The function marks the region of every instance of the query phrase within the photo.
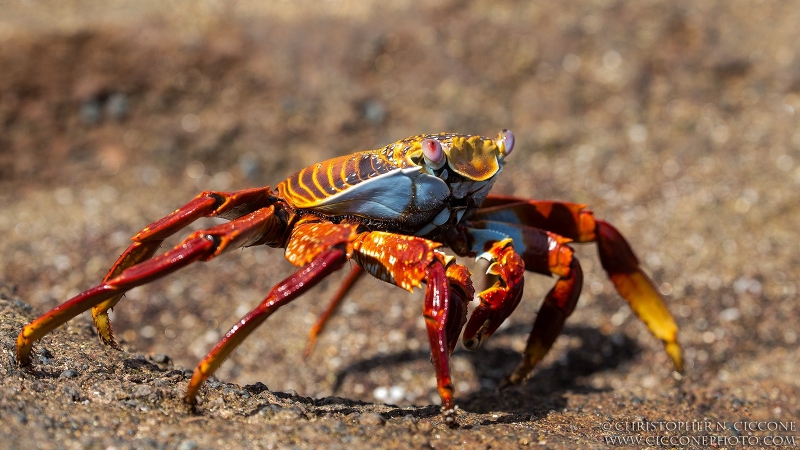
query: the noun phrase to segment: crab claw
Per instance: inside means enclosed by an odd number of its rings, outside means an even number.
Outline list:
[[[523,292],[525,266],[523,260],[514,250],[510,238],[495,243],[487,252],[479,256],[491,262],[486,274],[497,276],[498,278],[494,285],[478,294],[481,303],[475,308],[466,325],[463,336],[463,344],[469,350],[476,350],[489,337],[493,334],[508,316],[512,313],[519,303]]]

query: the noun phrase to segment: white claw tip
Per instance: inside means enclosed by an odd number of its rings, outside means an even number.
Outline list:
[[[485,261],[491,262],[493,258],[492,254],[488,252],[483,252],[485,253],[482,253],[476,257],[476,261],[482,259],[487,260]]]

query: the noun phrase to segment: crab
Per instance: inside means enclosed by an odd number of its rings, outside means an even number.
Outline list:
[[[454,391],[448,360],[463,330],[463,346],[473,351],[491,336],[519,304],[523,291],[525,270],[558,278],[536,316],[520,365],[501,383],[508,387],[526,379],[552,346],[579,298],[583,281],[582,269],[569,243],[596,242],[602,266],[620,294],[657,339],[661,340],[677,371],[682,365],[677,326],[650,278],[643,271],[629,244],[611,224],[598,219],[582,204],[488,195],[514,148],[513,132],[504,129],[496,138],[449,133],[419,135],[403,139],[377,150],[362,151],[311,165],[279,183],[274,191],[268,186],[231,192],[206,191],[136,234],[100,284],[81,293],[26,325],[18,335],[16,359],[21,366],[30,366],[33,343],[89,308],[102,342],[118,349],[107,314],[128,290],[167,275],[197,261],[207,261],[233,249],[263,245],[284,249],[286,259],[300,269],[273,287],[264,300],[235,324],[195,368],[184,398],[195,409],[200,387],[238,345],[272,314],[351,261],[357,264],[311,333],[309,348],[351,285],[363,272],[409,291],[426,284],[423,311],[444,417],[452,423],[455,410]],[[487,273],[495,283],[475,295],[470,271],[445,251],[445,247],[459,257],[477,257],[488,261]],[[192,233],[176,247],[154,257],[164,240],[201,217],[220,217],[230,221]],[[477,303],[467,321],[468,305],[475,298]]]

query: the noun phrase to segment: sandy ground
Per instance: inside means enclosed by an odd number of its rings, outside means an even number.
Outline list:
[[[617,435],[651,439],[632,447],[668,447],[653,437],[726,437],[721,447],[778,434],[786,445],[798,441],[798,291],[800,277],[797,228],[800,223],[800,35],[798,2],[659,1],[475,2],[417,2],[124,2],[0,2],[0,360],[0,448],[298,448],[419,447],[509,448],[543,444],[547,448],[604,447]],[[180,402],[187,375],[221,335],[293,269],[278,250],[255,248],[235,252],[129,292],[111,316],[124,352],[100,345],[85,314],[37,343],[32,371],[18,369],[13,361],[14,341],[22,325],[99,281],[135,232],[207,188],[229,190],[275,183],[308,164],[361,149],[376,148],[414,133],[447,131],[492,135],[504,127],[514,130],[518,145],[494,191],[522,196],[583,202],[626,234],[680,324],[687,366],[682,378],[673,373],[665,352],[612,289],[590,245],[577,249],[586,274],[582,297],[561,338],[527,384],[498,394],[496,384],[515,367],[537,310],[553,280],[529,275],[523,302],[504,328],[474,354],[459,348],[452,359],[460,426],[451,430],[442,423],[421,313],[422,297],[371,279],[361,281],[308,359],[302,357],[306,333],[344,276],[336,275],[276,315],[237,350],[202,391],[201,414],[189,415]],[[655,422],[726,422],[719,431],[614,431],[614,426]],[[736,420],[792,424],[794,431],[742,433],[730,427]],[[702,447],[683,440],[673,447]]]

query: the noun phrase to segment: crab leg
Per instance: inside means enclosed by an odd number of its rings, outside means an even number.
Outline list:
[[[165,239],[201,217],[221,217],[233,219],[257,210],[268,205],[270,193],[270,187],[264,187],[231,192],[223,192],[205,191],[174,212],[144,228],[132,238],[133,242],[120,256],[103,279],[103,283],[107,283],[125,270],[152,257]],[[92,308],[92,315],[99,337],[106,344],[118,349],[107,312],[121,299],[123,294],[119,293]]]
[[[510,196],[488,195],[471,220],[489,220],[529,226],[553,232],[577,242],[589,242],[595,239],[595,220],[591,211],[583,204],[567,202],[528,200]]]
[[[454,391],[449,369],[449,341],[447,335],[448,314],[450,310],[450,290],[442,263],[437,260],[429,265],[426,269],[427,284],[423,312],[430,344],[432,360],[437,376],[437,387],[442,403],[442,408],[448,416],[454,410],[453,393]]]
[[[457,254],[487,259],[490,263],[487,274],[496,277],[497,281],[493,286],[479,293],[480,303],[474,310],[465,327],[463,341],[466,348],[472,350],[478,348],[488,337],[492,335],[517,306],[521,298],[524,281],[523,275],[526,270],[548,275],[569,276],[573,250],[566,245],[570,240],[546,231],[520,225],[483,220],[485,221],[468,221],[466,225],[455,228],[445,238],[446,242]]]
[[[421,286],[422,281],[427,281],[426,298],[423,309],[429,336],[439,392],[448,423],[454,410],[452,381],[450,377],[448,358],[465,320],[466,310],[466,297],[473,295],[468,269],[448,261],[446,257],[435,250],[440,244],[416,237],[382,232],[358,232],[358,225],[322,223],[312,217],[300,221],[294,228],[286,247],[286,257],[293,264],[304,267],[293,276],[276,285],[264,301],[235,325],[198,365],[190,382],[185,399],[188,404],[194,406],[199,388],[237,346],[259,325],[280,307],[290,302],[331,273],[337,270],[352,256],[365,271],[378,278],[409,290]],[[455,331],[455,338],[449,334]]]
[[[664,342],[666,351],[674,362],[675,368],[678,372],[682,371],[682,354],[680,345],[677,341],[678,327],[651,279],[641,270],[638,260],[630,246],[618,230],[608,223],[598,219],[596,229],[599,253],[601,262],[620,295],[629,302],[631,308],[648,327],[652,334]]]
[[[489,247],[486,258],[493,257],[495,262],[489,267],[489,273],[500,274],[500,279],[495,286],[479,294],[482,303],[475,309],[466,326],[464,333],[465,348],[474,349],[497,329],[502,322],[517,306],[520,298],[516,295],[504,294],[503,290],[508,284],[507,280],[520,278],[515,282],[521,294],[522,278],[521,273],[523,269],[547,275],[558,274],[559,280],[547,295],[534,324],[522,362],[512,375],[501,383],[501,388],[522,381],[549,350],[562,329],[566,319],[573,311],[581,290],[583,279],[581,268],[570,247],[566,245],[570,240],[546,231],[521,225],[486,220],[469,222],[470,228],[461,228],[461,239],[454,242],[455,247],[464,242],[471,242],[472,250],[460,249],[474,254],[477,249]],[[507,237],[501,241],[496,240],[498,235]],[[511,242],[515,243],[517,249],[511,249]],[[509,277],[509,273],[518,273],[515,277]]]
[[[453,313],[448,314],[450,318],[447,325],[447,334],[449,341],[449,354],[453,352],[463,327],[466,322],[467,306],[474,294],[470,278],[471,274],[464,266],[457,264],[448,264],[447,269],[447,276],[451,288],[450,296],[458,296],[458,302],[452,302]],[[364,273],[360,266],[355,265],[330,303],[309,332],[309,341],[304,352],[304,357],[308,357],[312,351],[319,335],[324,329],[325,324],[335,312],[346,294]]]
[[[116,276],[80,294],[63,304],[44,314],[23,328],[17,339],[17,361],[23,366],[30,365],[30,354],[33,343],[51,331],[84,311],[135,287],[145,284],[169,274],[193,262],[210,260],[228,249],[260,244],[273,240],[282,235],[285,225],[274,213],[274,207],[261,209],[244,217],[204,230],[196,231],[180,244],[163,254],[135,265],[124,270]]]
[[[308,357],[313,350],[319,335],[324,329],[327,322],[337,310],[341,302],[352,287],[364,273],[360,266],[355,265],[347,276],[327,307],[320,316],[309,332],[308,338],[308,342],[304,351],[304,357]]]
[[[627,241],[611,224],[594,218],[593,213],[582,204],[547,201],[534,201],[505,196],[489,196],[474,216],[473,220],[493,221],[539,228],[550,231],[579,242],[597,242],[601,263],[619,293],[629,304],[631,308],[647,326],[653,335],[664,342],[666,351],[673,361],[676,370],[682,371],[682,358],[680,345],[677,341],[678,327],[653,283],[641,268],[638,260]]]
[[[549,291],[537,315],[523,355],[523,359],[513,373],[501,382],[499,388],[504,388],[522,381],[531,373],[537,363],[547,354],[562,330],[566,319],[573,311],[579,298],[583,281],[583,275],[578,259],[573,257],[568,276],[560,277],[553,288]]]
[[[467,269],[436,250],[441,244],[418,237],[376,231],[362,234],[354,244],[354,259],[364,270],[377,278],[411,291],[425,281],[427,285],[423,313],[431,347],[432,359],[437,379],[437,387],[442,403],[442,409],[448,423],[452,423],[454,410],[453,387],[449,369],[449,356],[456,343],[466,318],[466,307],[474,292]]]
[[[437,376],[437,387],[442,403],[442,408],[445,420],[451,424],[454,420],[455,405],[453,399],[454,390],[450,373],[448,360],[457,342],[462,328],[466,321],[467,303],[467,295],[471,298],[474,292],[469,281],[469,273],[465,267],[457,264],[451,264],[445,269],[443,258],[438,257],[426,268],[426,281],[427,285],[423,310],[423,316],[425,320],[431,349],[432,360]]]
[[[348,258],[346,250],[339,247],[333,247],[321,253],[310,263],[291,276],[274,286],[263,302],[234,325],[197,366],[189,383],[184,401],[192,407],[196,406],[196,396],[200,387],[205,380],[212,375],[232,351],[242,343],[251,333],[256,328],[278,309],[292,301],[315,285],[328,275],[341,268]]]

